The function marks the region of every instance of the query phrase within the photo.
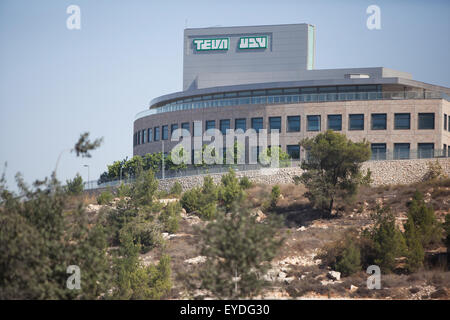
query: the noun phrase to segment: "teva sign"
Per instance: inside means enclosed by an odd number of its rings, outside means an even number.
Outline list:
[[[217,38],[213,39],[195,39],[193,40],[194,46],[197,51],[201,51],[220,50],[227,50],[229,49],[229,45],[230,39],[228,38]]]
[[[194,39],[193,44],[196,51],[203,51],[224,50],[228,50],[230,46],[230,38],[210,38],[208,39]],[[242,37],[239,39],[238,46],[239,49],[256,49],[267,48],[268,40],[268,36],[252,36],[250,37]]]
[[[267,48],[267,36],[255,36],[253,37],[241,37],[239,43],[239,49],[254,49]]]

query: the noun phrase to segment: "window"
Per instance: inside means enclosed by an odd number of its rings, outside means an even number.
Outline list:
[[[444,130],[447,130],[447,114],[444,114]]]
[[[411,129],[410,128],[410,113],[395,113],[394,118],[394,129],[401,130]]]
[[[287,152],[291,158],[292,159],[300,159],[300,146],[298,145],[287,145]]]
[[[328,115],[328,129],[336,131],[341,131],[342,129],[342,115]]]
[[[148,131],[148,142],[152,142],[153,138],[152,133],[152,128],[149,128]]]
[[[178,129],[178,124],[172,124],[171,127],[171,135],[172,135],[174,131]]]
[[[241,118],[239,119],[235,119],[235,130],[240,129],[242,129],[245,133],[246,129],[246,120],[245,118]]]
[[[205,127],[205,131],[209,129],[214,129],[215,127],[215,120],[208,120],[207,122],[206,120]]]
[[[251,126],[258,134],[260,130],[263,129],[263,118],[261,117],[257,118],[252,118],[251,121]]]
[[[181,126],[181,128],[187,130],[190,134],[190,126],[188,122],[184,123],[182,123]]]
[[[220,120],[220,130],[223,135],[227,134],[226,133],[226,130],[229,129],[230,129],[230,120],[228,119],[222,119],[224,120]]]
[[[373,114],[371,115],[372,119],[372,123],[371,128],[373,130],[386,130],[387,120],[387,114],[383,113],[379,113],[381,114]]]
[[[321,130],[321,126],[320,121],[321,123],[321,119],[320,115],[308,115],[307,118],[307,131],[319,131]]]
[[[167,140],[168,138],[168,125],[163,125],[162,128],[162,140]]]
[[[364,114],[352,114],[350,115],[349,116],[349,130],[364,130]]]
[[[135,132],[133,135],[133,146],[136,146],[137,142],[137,135]]]
[[[200,121],[194,121],[193,124],[193,135],[196,136],[201,136],[202,134],[202,122]]]
[[[146,133],[147,135],[147,130],[143,129],[145,130],[142,130],[142,144],[145,144],[147,142],[147,138]]]
[[[154,130],[154,141],[159,141],[160,139],[160,129],[159,127],[155,127]]]
[[[418,129],[434,129],[435,127],[434,120],[434,113],[419,113],[418,118]]]
[[[409,159],[410,157],[410,144],[408,143],[394,143],[394,159]]]
[[[446,151],[447,153],[447,145],[445,144],[443,144],[443,157],[446,157],[447,156]]]
[[[301,127],[300,126],[300,116],[288,116],[287,119],[287,132],[299,132]]]
[[[385,160],[386,158],[386,144],[384,143],[373,143],[371,144],[372,158],[370,159],[375,160]]]
[[[432,158],[434,155],[434,143],[419,143],[418,146],[418,158]]]
[[[278,132],[281,132],[281,117],[269,117],[269,130],[278,130]]]

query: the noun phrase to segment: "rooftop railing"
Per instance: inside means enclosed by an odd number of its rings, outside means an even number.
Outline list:
[[[395,100],[418,99],[445,99],[450,101],[450,97],[444,93],[440,92],[423,92],[411,91],[391,92],[386,91],[382,92],[349,92],[327,93],[313,93],[273,95],[261,96],[243,97],[215,99],[187,102],[172,102],[157,108],[149,109],[138,113],[134,119],[137,119],[151,115],[162,113],[186,110],[200,109],[214,107],[221,107],[243,105],[258,104],[269,105],[301,103],[326,102],[345,101],[374,100]]]

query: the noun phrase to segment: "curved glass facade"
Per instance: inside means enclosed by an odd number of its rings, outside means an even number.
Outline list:
[[[218,94],[209,94],[181,99],[164,104],[158,107],[145,110],[137,114],[135,118],[136,119],[155,114],[178,111],[215,107],[236,106],[240,105],[259,104],[267,105],[276,104],[305,103],[362,100],[404,99],[419,99],[446,98],[441,92],[434,92],[404,91],[397,92],[391,91],[381,91],[381,85],[365,85],[363,86],[323,87],[309,88],[293,88],[261,90],[222,93]]]

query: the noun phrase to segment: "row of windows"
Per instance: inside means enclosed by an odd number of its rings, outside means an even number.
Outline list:
[[[444,124],[443,126],[444,130],[448,130],[450,133],[450,114],[448,117],[447,114],[444,114]]]
[[[169,139],[169,125],[163,125],[160,132],[160,126],[137,131],[134,135],[134,146],[154,141],[167,140]],[[394,113],[394,129],[399,130],[409,130],[411,127],[411,113]],[[435,113],[418,113],[418,129],[435,129]],[[371,130],[387,130],[387,113],[375,113],[371,115]],[[348,130],[364,130],[364,114],[350,114],[348,118]],[[306,115],[306,131],[321,131],[321,115]],[[338,114],[327,115],[327,129],[338,131],[342,131],[342,115]],[[286,132],[301,132],[301,116],[296,115],[294,116],[287,116],[287,123]],[[280,116],[277,116],[268,118],[268,129],[281,131],[281,126],[282,120]],[[264,127],[264,121],[263,117],[251,118],[251,128],[258,132]],[[231,129],[231,119],[223,119],[219,121],[219,130],[224,134],[226,134],[227,129]],[[241,129],[245,132],[247,129],[247,122],[245,118],[239,118],[235,120],[235,130]],[[192,126],[194,136],[202,136],[202,131],[201,122],[195,121]],[[205,123],[205,130],[216,128],[216,120],[207,120]],[[181,123],[181,128],[190,132],[190,122]],[[171,124],[170,129],[171,133],[178,128],[178,124]],[[444,128],[450,128],[450,122],[447,127],[447,115],[445,115]]]
[[[425,158],[432,158],[435,156],[434,143],[417,143],[417,154],[412,156],[411,145],[410,143],[394,143],[394,148],[392,158],[395,159]],[[372,156],[372,160],[386,160],[388,151],[387,153],[386,143],[372,143],[371,146]],[[447,145],[444,144],[443,149],[443,154],[440,155],[446,156],[447,149]]]

